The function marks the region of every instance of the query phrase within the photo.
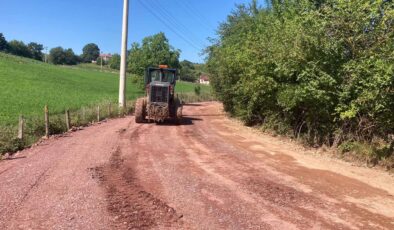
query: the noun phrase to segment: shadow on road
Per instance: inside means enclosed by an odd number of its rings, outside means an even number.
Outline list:
[[[192,114],[188,114],[185,116],[198,117],[214,117],[225,116],[225,114],[199,114],[195,115],[195,114],[190,115]]]
[[[178,123],[175,122],[171,120],[166,120],[165,122],[161,123],[157,123],[158,126],[178,126],[189,125],[193,125],[193,121],[202,121],[203,119],[191,117],[185,116],[187,117],[183,117],[181,121]]]
[[[193,106],[191,107],[195,106],[193,107],[201,106],[203,105],[199,104],[195,103],[195,104],[190,103],[186,103],[182,105],[187,106]]]

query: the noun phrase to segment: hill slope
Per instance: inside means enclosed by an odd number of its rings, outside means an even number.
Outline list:
[[[15,124],[20,114],[31,116],[41,115],[44,104],[48,105],[52,113],[59,113],[63,112],[65,108],[74,109],[106,101],[111,101],[116,102],[118,97],[118,75],[113,73],[103,73],[93,70],[77,68],[71,68],[51,65],[33,60],[0,53],[0,125],[9,124]],[[127,90],[127,99],[133,99],[143,93],[128,81]],[[194,84],[180,83],[177,87],[184,92],[191,92],[194,88]]]

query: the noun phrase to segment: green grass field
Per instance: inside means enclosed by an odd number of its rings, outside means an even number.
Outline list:
[[[78,109],[82,107],[104,102],[104,101],[116,103],[118,96],[118,75],[115,73],[101,73],[95,68],[86,68],[82,65],[74,68],[60,66],[56,66],[28,59],[0,53],[0,126],[9,124],[13,125],[17,123],[19,115],[30,116],[38,116],[42,115],[43,107],[47,104],[52,114],[63,113],[65,109]],[[127,99],[131,100],[143,94],[137,87],[133,85],[128,80],[127,91]],[[183,93],[190,93],[194,91],[195,84],[180,82],[177,85],[177,91]],[[210,88],[207,86],[201,86],[201,92],[209,92]]]

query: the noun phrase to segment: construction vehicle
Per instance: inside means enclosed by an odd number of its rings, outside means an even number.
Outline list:
[[[171,69],[165,65],[161,65],[157,68],[151,67],[146,70],[145,79],[145,86],[146,96],[142,98],[137,99],[135,106],[135,119],[136,123],[143,123],[152,121],[158,123],[164,122],[166,120],[171,120],[177,123],[180,123],[182,116],[182,104],[179,98],[175,94],[175,89],[177,73],[177,69]]]

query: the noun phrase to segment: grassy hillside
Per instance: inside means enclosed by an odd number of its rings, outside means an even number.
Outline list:
[[[114,73],[102,73],[95,70],[80,67],[76,68],[69,68],[51,65],[29,59],[14,56],[2,53],[0,53],[0,125],[12,124],[16,123],[20,114],[27,116],[36,116],[42,114],[42,110],[45,104],[49,106],[51,113],[62,113],[66,108],[71,109],[75,109],[85,106],[91,105],[105,101],[111,101],[116,102],[118,97],[118,75]],[[143,93],[128,81],[127,99],[134,99]],[[188,83],[179,83],[177,86],[181,92],[193,92],[195,85]],[[202,87],[202,91],[209,91],[209,87]]]
[[[195,88],[197,84],[189,82],[181,81],[179,82],[177,82],[176,89],[177,92],[181,94],[182,93],[190,93],[194,92]],[[204,85],[199,85],[201,89],[201,94],[208,94],[212,91],[211,90],[210,86]]]

